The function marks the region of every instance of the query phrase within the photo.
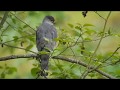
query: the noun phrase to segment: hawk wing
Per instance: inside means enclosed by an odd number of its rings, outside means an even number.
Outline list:
[[[53,50],[53,49],[56,44],[56,42],[52,39],[57,38],[57,33],[55,27],[53,25],[45,24],[44,25],[42,24],[38,29],[36,32],[36,43],[38,51],[46,50],[47,47],[47,51],[49,48],[49,50]],[[43,70],[45,70],[43,69],[48,70],[49,55],[50,54],[44,54],[40,56],[41,64],[41,69]]]
[[[57,32],[54,26],[52,25],[41,25],[36,32],[36,43],[38,51],[41,51],[45,49],[45,48],[49,48],[47,49],[53,50],[53,49],[56,44],[56,42],[52,39],[57,38]]]

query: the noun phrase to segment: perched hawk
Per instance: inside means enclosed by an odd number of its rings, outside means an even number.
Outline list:
[[[37,31],[36,32],[36,45],[39,52],[42,51],[49,52],[53,50],[56,44],[55,40],[53,39],[57,38],[57,32],[55,26],[54,28],[54,24],[55,20],[54,17],[50,16],[46,16],[43,20],[41,25],[39,26]],[[44,72],[43,73],[44,70],[48,70],[48,66],[49,58],[50,54],[46,54],[48,53],[44,54],[41,54],[39,59],[41,63],[41,70],[42,70],[41,76],[45,75],[46,76]]]

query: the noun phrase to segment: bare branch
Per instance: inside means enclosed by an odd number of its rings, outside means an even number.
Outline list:
[[[12,59],[25,58],[32,58],[30,57],[36,58],[38,56],[35,54],[28,54],[26,55],[14,55],[3,57],[0,58],[0,61],[6,61]]]
[[[5,11],[4,15],[0,23],[0,29],[1,29],[7,18],[9,11]]]
[[[100,41],[99,41],[97,46],[92,56],[91,55],[91,59],[96,53],[101,43],[103,38],[104,38],[105,31],[107,24],[109,16],[110,18],[111,10],[108,14],[107,19],[106,17],[105,23],[103,29],[103,34],[100,39]]]
[[[112,55],[108,57],[108,58],[103,61],[104,62],[105,62],[110,59],[110,58],[114,56],[114,55],[120,48],[119,46],[112,54]]]
[[[74,63],[81,65],[85,67],[87,67],[87,64],[81,61],[67,58],[60,56],[55,56],[51,58],[56,59],[58,59],[69,62]],[[94,70],[99,73],[104,76],[105,76],[110,79],[116,79],[116,78],[100,70],[96,69]],[[94,69],[96,67],[90,66],[89,65],[89,69]]]
[[[111,10],[108,14],[106,20],[105,18],[105,22],[103,28],[103,34],[100,39],[96,48],[94,52],[91,56],[87,66],[86,70],[83,74],[86,72],[92,71],[90,70],[89,69],[90,64],[92,60],[92,59],[95,55],[103,39],[105,32],[108,20],[111,14]],[[83,76],[85,77],[84,74]],[[87,75],[87,74],[86,73],[86,75]]]
[[[105,18],[100,15],[97,11],[94,11],[98,16],[105,20],[107,20]]]
[[[102,63],[106,62],[108,60],[113,57],[116,52],[120,49],[120,47],[119,47],[112,53],[113,54],[106,59],[105,60],[104,59]],[[99,65],[95,68],[91,70],[90,71],[90,72],[96,70],[94,69],[98,69],[101,65],[102,64]],[[119,62],[119,60],[114,63],[114,64]],[[110,63],[110,65],[111,65],[111,64]]]
[[[13,59],[22,58],[36,58],[40,57],[36,54],[28,54],[26,55],[14,55],[3,57],[0,58],[0,61],[5,61]],[[81,65],[85,67],[87,67],[87,63],[86,65],[84,62],[77,60],[64,57],[60,56],[54,56],[51,58],[56,59],[57,59],[69,62],[74,63]],[[94,70],[99,73],[104,76],[105,76],[110,79],[116,79],[116,78],[100,70],[96,69]],[[90,66],[90,69],[94,69],[96,67]]]

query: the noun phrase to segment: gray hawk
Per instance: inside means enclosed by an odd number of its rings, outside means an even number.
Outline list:
[[[57,38],[57,33],[56,29],[54,25],[55,20],[54,17],[50,16],[46,16],[43,20],[42,23],[38,28],[36,32],[36,45],[39,52],[43,51],[48,52],[53,51],[54,47],[55,47],[56,43],[54,39]],[[45,70],[48,70],[48,64],[50,56],[50,54],[41,54],[39,59],[41,64],[41,69],[42,71],[41,76],[43,76],[46,74],[42,72]]]

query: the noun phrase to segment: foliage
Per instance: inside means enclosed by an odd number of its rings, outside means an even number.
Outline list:
[[[5,78],[7,74],[8,75],[12,75],[14,72],[18,72],[17,71],[16,67],[10,67],[6,65],[8,64],[5,64],[4,67],[0,66],[0,69],[2,69],[1,76],[1,78]]]
[[[45,15],[52,15],[56,18],[57,22],[56,26],[58,30],[58,34],[59,36],[54,40],[59,43],[52,53],[51,56],[63,56],[69,58],[75,59],[83,62],[87,64],[86,68],[80,65],[64,61],[54,60],[51,58],[49,62],[49,74],[48,78],[70,79],[87,78],[95,79],[102,78],[106,78],[98,73],[93,69],[94,70],[92,70],[88,67],[93,66],[117,78],[119,78],[120,77],[119,66],[120,57],[119,56],[119,51],[120,45],[118,39],[119,41],[120,36],[117,30],[113,32],[113,27],[108,24],[112,23],[109,21],[112,12],[105,12],[107,13],[94,11],[95,12],[90,12],[86,11],[85,13],[88,14],[83,16],[81,12],[81,17],[85,18],[90,17],[89,13],[97,15],[97,19],[99,19],[103,22],[98,23],[102,26],[97,25],[97,20],[94,24],[90,19],[90,23],[86,21],[84,24],[81,20],[81,22],[74,23],[65,21],[64,18],[66,18],[65,14],[62,12],[27,12],[22,11],[20,12],[16,12],[12,11],[8,13],[7,18],[4,22],[4,24],[0,26],[0,40],[1,48],[0,46],[1,51],[0,52],[1,56],[0,57],[15,54],[21,54],[34,53],[45,54],[48,52],[38,52],[36,49],[35,32],[42,20]],[[27,62],[18,60],[15,61],[17,66],[21,66],[24,62],[24,67],[29,69],[26,74],[28,78],[36,78],[40,68],[39,62],[34,59],[30,59],[30,60],[24,59],[28,61]],[[6,64],[1,63],[0,66],[0,74],[1,78],[8,78],[7,75],[13,75],[13,73],[16,73],[16,76],[12,78],[16,77],[21,78],[21,76],[17,75],[18,69],[19,68],[13,67],[9,67],[10,63],[10,62],[5,61]],[[5,14],[4,12],[0,12],[0,20],[2,21]],[[116,41],[116,45],[113,46],[114,41]],[[33,63],[29,65],[28,64],[30,61]],[[18,72],[25,73],[22,70]],[[108,51],[106,48],[105,50],[105,44],[107,49],[108,46]],[[111,43],[110,40],[114,40]],[[62,26],[66,25],[66,27]],[[94,16],[93,19],[95,20]],[[46,41],[48,41],[47,38]]]

